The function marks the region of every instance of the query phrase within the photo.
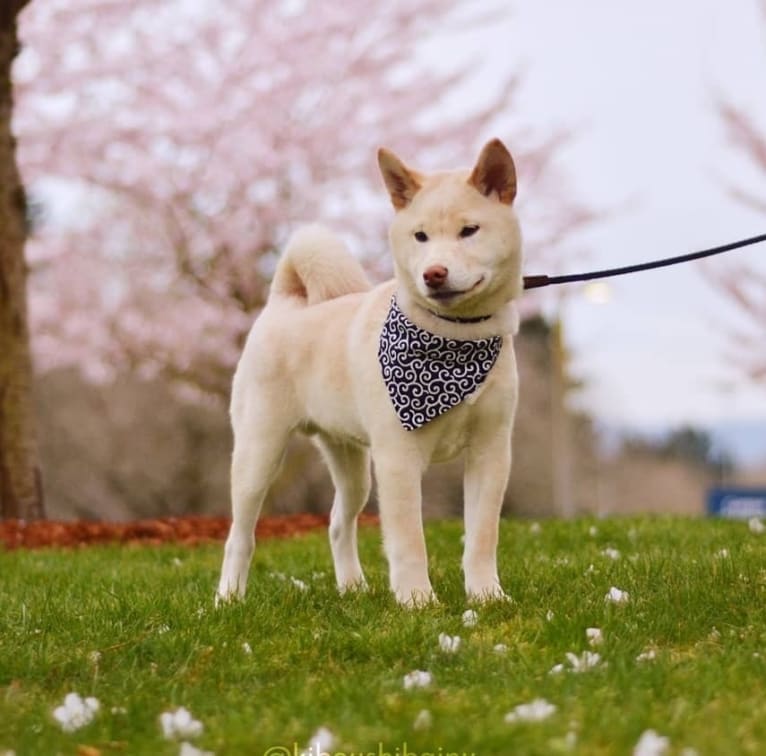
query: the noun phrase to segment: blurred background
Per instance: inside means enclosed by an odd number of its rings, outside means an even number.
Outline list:
[[[392,212],[376,171],[375,150],[385,144],[419,169],[471,166],[484,140],[497,135],[511,148],[519,167],[518,209],[525,235],[526,274],[563,274],[674,255],[766,232],[766,2],[697,0],[620,5],[603,0],[473,3],[463,0],[396,0],[338,4],[308,0],[196,0],[53,0],[31,2],[19,18],[22,49],[14,68],[18,159],[30,198],[30,300],[42,463],[49,517],[127,518],[228,511],[229,432],[227,402],[231,376],[249,326],[263,304],[279,250],[290,232],[303,222],[321,220],[342,234],[376,281],[391,273],[385,231]],[[526,516],[635,512],[703,513],[705,490],[714,483],[766,485],[766,247],[760,246],[722,256],[715,261],[524,296],[524,324],[517,340],[522,386],[506,512]],[[269,501],[271,512],[328,511],[331,499],[330,480],[311,445],[296,440]],[[460,513],[460,464],[447,464],[428,473],[425,501],[430,515]]]

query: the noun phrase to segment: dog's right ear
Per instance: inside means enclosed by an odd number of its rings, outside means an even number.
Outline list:
[[[401,160],[392,152],[381,147],[378,151],[378,161],[381,173],[389,192],[393,206],[398,210],[402,209],[408,205],[421,187],[417,174],[405,166]]]

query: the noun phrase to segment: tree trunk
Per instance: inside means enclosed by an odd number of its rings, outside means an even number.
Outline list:
[[[34,425],[34,412],[32,396],[32,369],[27,318],[26,285],[26,267],[24,257],[24,245],[26,233],[26,201],[15,158],[15,142],[11,130],[12,103],[11,66],[18,49],[16,17],[27,0],[1,0],[0,5],[0,518],[36,519],[44,516],[42,488]]]

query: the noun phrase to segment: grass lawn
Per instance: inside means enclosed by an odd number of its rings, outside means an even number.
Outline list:
[[[179,754],[179,743],[163,739],[159,714],[185,706],[205,729],[190,742],[214,754],[299,755],[321,725],[336,735],[329,752],[401,756],[463,754],[630,754],[644,731],[652,729],[669,739],[668,754],[766,754],[766,534],[751,533],[746,523],[672,519],[596,520],[503,523],[500,573],[513,602],[476,608],[479,621],[471,628],[462,623],[466,606],[459,567],[461,523],[431,523],[427,529],[432,580],[442,603],[419,611],[403,611],[390,598],[377,529],[362,530],[360,550],[372,589],[364,595],[337,596],[325,534],[261,543],[256,551],[247,600],[215,611],[212,602],[222,547],[94,548],[78,551],[0,552],[0,755],[11,749],[18,755]],[[70,691],[99,699],[100,708],[91,724],[65,734],[51,714]],[[557,708],[545,721],[506,723],[507,712],[541,697]],[[602,661],[586,671],[571,671],[567,651],[579,656],[588,649],[599,653]],[[405,690],[402,678],[416,669],[432,673],[430,686]],[[440,649],[439,633],[462,637],[455,654]],[[630,593],[626,604],[610,604],[604,598],[612,586]],[[592,650],[585,635],[590,627],[600,628],[604,641]],[[565,671],[551,675],[553,666],[564,663]],[[654,659],[636,660],[650,650]]]

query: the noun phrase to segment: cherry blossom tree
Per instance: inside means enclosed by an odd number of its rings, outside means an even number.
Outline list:
[[[477,18],[475,5],[457,0],[376,0],[366,3],[328,3],[315,0],[198,0],[49,0],[31,5],[21,19],[22,52],[15,73],[19,101],[16,118],[22,172],[43,207],[42,222],[29,250],[34,271],[32,309],[36,352],[43,367],[77,363],[95,377],[126,368],[176,378],[212,394],[226,396],[232,370],[253,317],[263,305],[278,250],[298,222],[323,220],[341,232],[378,278],[387,273],[385,226],[390,211],[374,165],[377,146],[389,146],[418,167],[429,168],[470,164],[481,141],[495,134],[507,140],[519,162],[523,214],[534,221],[527,235],[527,252],[542,264],[562,237],[593,218],[552,168],[553,159],[566,133],[533,134],[513,111],[519,79],[511,72],[498,72],[488,95],[469,108],[461,106],[460,93],[484,84],[471,79],[472,65],[456,50],[455,60],[431,60],[420,44],[440,29],[459,40],[461,28],[489,23],[496,10]]]
[[[18,50],[17,16],[27,0],[5,0],[0,6],[0,518],[20,518],[33,519],[43,515],[43,500],[33,416],[32,389],[32,366],[29,345],[27,315],[26,265],[24,254],[27,202],[16,164],[16,142],[11,129],[13,94],[11,79],[12,62]]]
[[[716,277],[708,276],[735,307],[741,317],[732,337],[737,350],[733,357],[744,373],[755,381],[766,386],[766,262],[737,263],[730,259],[725,271],[716,270]],[[719,112],[729,141],[734,148],[747,162],[750,167],[766,181],[766,121],[758,122],[750,109],[736,106],[729,102],[719,104]],[[738,183],[727,186],[730,195],[766,219],[766,182],[762,181],[757,189]],[[766,0],[761,0],[761,8],[764,22],[766,25]]]

